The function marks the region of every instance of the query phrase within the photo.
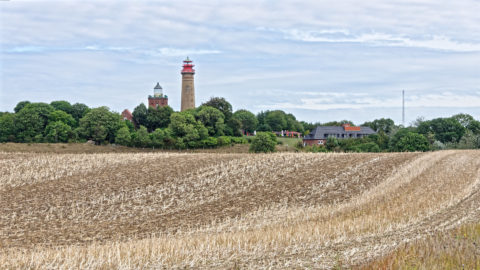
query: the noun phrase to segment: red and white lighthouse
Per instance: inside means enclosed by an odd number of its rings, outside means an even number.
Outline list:
[[[195,97],[194,82],[194,78],[195,70],[193,69],[194,65],[193,65],[191,60],[187,57],[184,61],[183,68],[181,72],[182,76],[181,111],[184,111],[190,109],[195,108]]]

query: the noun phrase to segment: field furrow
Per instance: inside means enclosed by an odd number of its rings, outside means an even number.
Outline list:
[[[6,267],[35,268],[49,265],[54,268],[209,268],[287,268],[304,267],[329,269],[341,262],[345,266],[358,265],[383,255],[410,241],[480,219],[480,153],[476,151],[442,151],[427,153],[339,154],[306,154],[288,153],[263,155],[241,154],[186,154],[164,153],[106,154],[75,155],[71,154],[24,154],[0,153],[0,263]]]

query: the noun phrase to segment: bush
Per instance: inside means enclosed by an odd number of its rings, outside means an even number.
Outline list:
[[[308,146],[304,147],[304,151],[306,152],[319,153],[324,153],[329,151],[323,146],[319,145],[311,145],[313,146]]]
[[[242,137],[231,137],[231,139],[232,143],[237,144],[245,144],[247,143],[247,139],[246,139]]]
[[[408,151],[412,152],[415,151],[428,151],[430,148],[429,142],[425,136],[421,134],[410,132],[409,132],[399,140],[395,146],[395,150],[403,152]]]
[[[115,138],[115,143],[121,145],[127,146],[130,145],[131,140],[131,136],[128,127],[123,127],[119,129]]]
[[[202,146],[205,147],[212,148],[217,146],[218,144],[217,138],[213,137],[208,137],[208,138],[201,141]]]
[[[230,137],[226,136],[220,136],[219,138],[218,136],[217,142],[218,146],[224,146],[229,145],[231,144],[231,140]]]
[[[370,142],[366,143],[360,144],[355,147],[358,153],[359,152],[380,152],[380,148],[376,143],[372,142]]]
[[[257,153],[262,152],[266,153],[269,152],[275,152],[275,147],[277,143],[277,140],[275,134],[268,132],[258,132],[254,139],[253,139],[250,147],[250,151],[253,152]]]

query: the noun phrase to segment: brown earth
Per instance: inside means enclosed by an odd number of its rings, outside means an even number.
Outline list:
[[[243,154],[122,153],[98,154],[64,154],[0,153],[0,261],[7,265],[19,265],[35,268],[54,261],[58,267],[78,267],[83,258],[91,258],[90,268],[137,268],[142,265],[151,268],[174,267],[213,268],[237,267],[246,268],[325,268],[358,265],[388,253],[404,243],[480,218],[479,178],[480,174],[480,151],[444,151],[431,153],[336,154],[273,154],[265,155]],[[118,245],[132,253],[118,255],[111,252]],[[105,261],[106,254],[112,258]]]

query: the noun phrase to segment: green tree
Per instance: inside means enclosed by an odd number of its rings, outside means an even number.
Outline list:
[[[76,122],[74,118],[69,114],[63,111],[59,110],[55,110],[49,114],[48,119],[49,123],[51,122],[55,122],[59,121],[71,127],[76,127]]]
[[[280,131],[284,129],[287,129],[287,124],[286,115],[283,111],[279,110],[275,110],[277,111],[271,111],[267,113],[266,119],[266,123],[271,127],[273,131]]]
[[[233,118],[238,120],[239,122],[240,120],[240,128],[244,130],[245,132],[252,133],[257,129],[258,124],[258,120],[254,114],[247,110],[241,109],[243,110],[238,110],[233,114]]]
[[[87,105],[80,103],[76,103],[72,105],[72,112],[71,114],[73,117],[77,122],[78,123],[80,119],[86,115],[86,113],[88,113],[90,109]]]
[[[437,118],[432,120],[422,122],[417,128],[417,132],[424,135],[431,133],[435,134],[435,139],[443,143],[450,142],[458,142],[465,133],[466,129],[459,121],[453,118]]]
[[[160,148],[165,146],[165,139],[166,139],[168,135],[166,133],[164,129],[158,128],[157,127],[150,135],[152,146]]]
[[[399,142],[401,138],[408,134],[408,133],[413,131],[408,128],[401,128],[392,133],[389,142],[389,150],[392,151],[397,151],[396,148],[397,143]]]
[[[476,120],[470,115],[461,113],[462,114],[457,114],[451,117],[452,118],[456,120],[465,128],[471,131],[475,134],[480,134],[480,122]]]
[[[17,141],[22,142],[31,142],[35,137],[40,138],[42,135],[48,122],[48,117],[54,109],[49,104],[43,103],[31,103],[26,105],[17,113],[15,117],[15,130]]]
[[[377,134],[373,134],[368,136],[369,139],[375,143],[383,150],[387,150],[389,147],[389,136],[382,130],[380,130]]]
[[[118,131],[115,138],[115,143],[120,145],[129,146],[131,142],[131,135],[128,127],[123,127],[118,130]]]
[[[250,151],[253,152],[257,153],[262,152],[266,153],[269,152],[275,152],[276,150],[277,139],[275,135],[269,132],[257,132],[256,136],[254,137],[250,146]]]
[[[151,143],[150,137],[148,131],[146,127],[142,126],[141,125],[137,131],[136,130],[136,135],[133,139],[133,144],[138,147],[146,147],[150,145]]]
[[[138,127],[142,125],[145,126],[147,126],[147,118],[148,112],[147,108],[144,103],[142,103],[136,107],[135,108],[132,114],[133,116],[133,121],[136,127]]]
[[[258,121],[258,125],[261,125],[266,124],[266,118],[268,111],[263,111],[259,112],[256,116]]]
[[[68,142],[69,139],[72,138],[73,134],[71,126],[68,125],[61,121],[54,121],[56,122],[51,122],[46,126],[45,131],[45,137],[49,143],[50,142],[54,143],[61,142]]]
[[[335,121],[327,122],[320,125],[323,126],[341,126],[345,124],[350,124],[351,126],[355,126],[353,122],[348,120],[343,120],[339,121]]]
[[[124,121],[126,127],[129,129],[130,133],[134,131],[135,129],[135,128],[132,122],[128,120],[123,120],[123,123]]]
[[[209,106],[217,109],[224,115],[224,119],[226,123],[232,116],[232,106],[229,102],[224,99],[226,98],[216,97],[212,97],[210,100],[202,104],[202,106]]]
[[[467,130],[465,134],[455,146],[455,148],[462,149],[475,149],[480,148],[480,135],[474,133],[470,130]]]
[[[163,107],[159,107],[155,108],[150,106],[147,110],[146,122],[146,126],[149,131],[153,131],[157,129],[158,128],[167,128],[170,123],[170,117],[173,112],[173,110],[170,106],[167,106]]]
[[[225,131],[225,135],[232,136],[242,136],[241,127],[241,123],[239,120],[232,117],[226,123]]]
[[[109,111],[108,107],[98,107],[90,110],[84,117],[80,119],[79,132],[82,137],[88,140],[93,140],[96,144],[100,144],[108,142],[112,143],[114,142],[116,133],[120,128],[125,126],[121,117],[118,113],[114,113]]]
[[[402,136],[395,146],[395,151],[403,152],[407,151],[411,152],[416,151],[426,151],[430,150],[430,145],[427,139],[424,135],[412,132],[408,132],[405,136]]]
[[[73,115],[73,108],[71,104],[69,102],[65,101],[54,101],[49,104],[56,110],[58,110],[63,111],[71,115],[72,113]]]
[[[208,130],[203,125],[200,121],[196,121],[194,116],[191,111],[185,111],[183,112],[176,112],[171,115],[171,119],[170,123],[169,128],[172,132],[172,135],[177,138],[176,147],[180,148],[191,147],[198,147],[198,141],[208,138]],[[181,140],[177,139],[181,138]]]
[[[232,136],[241,136],[240,127],[241,123],[237,120],[232,118],[233,114],[232,105],[227,101],[223,98],[217,97],[213,97],[208,101],[201,105],[204,106],[209,106],[218,109],[224,116],[224,122],[225,126],[223,134],[227,135]]]
[[[328,137],[325,146],[327,150],[332,151],[339,151],[339,142],[337,138],[333,137]]]
[[[172,131],[174,136],[177,137],[184,137],[187,133],[188,126],[192,126],[192,127],[196,124],[195,117],[191,114],[189,112],[183,111],[185,112],[174,112],[171,116],[170,124],[169,127]]]
[[[271,127],[269,126],[271,125],[269,125],[265,123],[266,124],[262,124],[258,125],[257,130],[260,131],[265,132],[269,132],[273,131]]]
[[[15,141],[15,127],[14,123],[15,115],[11,113],[5,113],[0,116],[0,142]]]
[[[366,142],[368,143],[363,143],[356,146],[355,148],[359,150],[356,152],[380,152],[380,148],[376,143],[372,142]]]
[[[197,119],[201,122],[208,131],[209,136],[220,136],[224,135],[225,126],[224,121],[225,120],[224,115],[221,111],[213,107],[207,106],[200,106],[196,115]]]
[[[23,101],[19,102],[16,106],[15,105],[14,112],[17,113],[27,105],[31,103],[30,101]]]
[[[395,126],[395,124],[393,120],[389,118],[380,118],[382,119],[377,119],[371,122],[366,122],[361,126],[367,126],[373,129],[374,131],[379,132],[383,131],[384,133],[389,134],[392,132]]]

